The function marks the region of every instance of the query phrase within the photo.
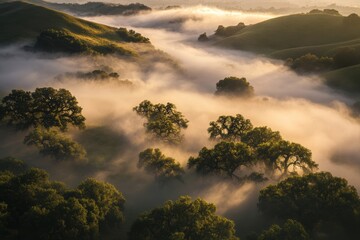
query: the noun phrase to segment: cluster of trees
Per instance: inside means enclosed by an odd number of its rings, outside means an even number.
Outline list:
[[[358,15],[354,13],[351,14],[345,18],[344,19],[344,25],[349,26],[347,27],[351,27],[358,26],[360,23],[360,19],[359,15]]]
[[[216,31],[215,32],[215,36],[226,37],[232,36],[233,35],[237,33],[246,27],[246,25],[244,23],[240,22],[239,24],[235,26],[231,26],[225,27],[223,25],[219,25]]]
[[[341,16],[341,14],[335,9],[326,9],[322,10],[316,9],[314,9],[310,11],[309,14],[326,14],[330,15]]]
[[[140,153],[139,156],[138,168],[143,168],[149,173],[153,174],[155,177],[155,179],[161,182],[167,182],[168,180],[175,179],[182,181],[182,175],[184,174],[184,170],[179,163],[176,162],[174,158],[166,157],[159,149],[155,149],[149,148]]]
[[[331,57],[318,57],[318,56],[314,54],[309,53],[307,54],[295,59],[290,58],[286,60],[286,65],[295,71],[299,73],[317,73],[326,71],[332,69],[334,65],[334,59]]]
[[[244,97],[244,98],[248,97],[252,97],[254,94],[254,89],[246,79],[247,78],[239,78],[231,76],[232,77],[227,77],[222,80],[219,81],[216,85],[216,90],[215,94],[217,95],[235,97]]]
[[[29,168],[21,161],[10,158],[0,159],[0,233],[3,239],[34,239],[38,240],[63,239],[69,240],[82,239],[102,239],[100,236],[114,231],[119,228],[124,220],[123,212],[125,200],[122,194],[113,185],[90,178],[82,182],[77,188],[73,189],[68,188],[64,183],[51,181],[46,171],[33,168]]]
[[[276,178],[282,178],[292,174],[309,173],[316,169],[318,165],[312,160],[312,154],[310,150],[299,144],[290,142],[283,139],[278,131],[274,131],[267,127],[254,127],[249,119],[245,119],[242,115],[238,114],[235,116],[220,116],[216,121],[210,122],[210,126],[208,130],[211,139],[217,142],[213,148],[209,149],[205,147],[201,149],[197,157],[190,157],[188,161],[188,169],[194,168],[198,173],[206,175],[213,174],[230,178],[241,182],[249,180],[257,182],[267,181],[267,177]],[[184,119],[181,113],[175,110],[175,105],[168,103],[167,105],[159,104],[154,105],[149,101],[146,100],[133,109],[140,115],[147,118],[148,122],[144,124],[148,132],[154,137],[168,143],[177,143],[183,138],[180,134],[181,127],[187,126],[188,121]],[[161,181],[173,178],[181,179],[181,176],[184,172],[183,168],[172,158],[167,157],[161,153],[160,149],[147,149],[139,154],[139,168],[143,168],[148,172],[154,174],[156,179]]]
[[[275,185],[271,185],[260,191],[258,206],[259,210],[265,215],[271,218],[283,220],[292,219],[300,222],[312,238],[322,234],[325,239],[329,238],[336,231],[345,239],[354,239],[359,236],[360,216],[360,198],[355,188],[349,185],[345,179],[332,176],[330,173],[324,172],[312,173],[301,177],[294,176],[282,181]],[[289,238],[279,238],[283,239]]]
[[[283,140],[279,132],[275,132],[267,127],[253,127],[249,119],[245,119],[241,114],[234,116],[220,116],[217,121],[211,122],[208,130],[210,138],[218,142],[211,150],[205,147],[199,152],[198,157],[190,157],[188,164],[188,168],[195,168],[197,172],[204,174],[215,174],[229,177],[233,179],[240,180],[248,179],[258,181],[266,180],[264,174],[271,177],[277,176],[284,177],[290,174],[307,173],[316,169],[317,165],[312,159],[311,151],[299,144]],[[252,169],[265,170],[262,172],[255,171],[248,175],[243,175],[254,170]]]
[[[329,238],[335,229],[340,232],[342,237],[355,240],[359,233],[360,219],[360,201],[359,196],[355,188],[349,185],[345,179],[334,177],[329,173],[321,172],[319,173],[312,173],[302,176],[292,176],[275,185],[271,185],[261,190],[258,202],[258,209],[272,222],[277,222],[261,232],[248,235],[247,240],[303,240],[316,239],[321,235],[323,240]],[[226,218],[215,215],[216,207],[200,199],[192,200],[188,197],[184,196],[175,201],[168,201],[162,207],[156,208],[139,216],[132,226],[129,234],[130,240],[155,239],[174,239],[178,240],[193,239],[201,240],[214,239],[238,239],[235,234],[234,223]]]
[[[118,73],[116,72],[108,72],[103,70],[97,69],[90,72],[77,72],[76,75],[77,78],[89,80],[102,80],[112,78],[117,79],[120,77]]]
[[[197,199],[193,201],[190,197],[184,196],[175,201],[168,201],[162,207],[156,208],[138,217],[132,226],[129,235],[129,240],[184,240],[188,239],[205,240],[240,240],[235,235],[234,223],[226,218],[216,215],[216,206],[208,203],[201,199]]]
[[[144,43],[150,43],[150,39],[143,36],[139,33],[138,33],[133,30],[132,29],[128,30],[125,28],[118,28],[116,32],[123,40],[123,41],[127,42]]]
[[[60,29],[46,29],[40,33],[33,48],[29,48],[31,49],[53,53],[60,53],[77,54],[81,53],[90,54],[112,54],[117,53],[121,55],[131,55],[131,52],[119,46],[112,44],[93,44],[89,42],[79,38],[68,31]],[[130,37],[126,39],[125,37],[123,41],[130,42],[139,42],[139,39],[145,39],[140,34],[140,38],[137,33],[133,32],[129,33],[125,31]],[[119,35],[125,34],[120,31]]]
[[[57,131],[65,132],[71,126],[81,129],[85,129],[85,118],[82,114],[82,109],[78,104],[77,100],[67,89],[56,89],[49,87],[45,88],[37,88],[34,92],[19,90],[14,90],[8,95],[3,98],[0,105],[0,122],[14,127],[18,130],[27,130],[31,132],[25,137],[24,142],[28,145],[32,145],[37,146],[42,154],[51,156],[59,160],[70,159],[74,159],[81,160],[85,158],[86,153],[82,146],[61,134]]]
[[[160,140],[166,143],[171,144],[177,144],[181,142],[183,138],[180,130],[188,128],[188,120],[183,116],[181,112],[177,111],[175,105],[171,103],[163,104],[152,104],[149,100],[145,100],[137,106],[132,109],[140,116],[147,119],[147,121],[144,125],[146,131],[152,139]]]
[[[75,37],[70,33],[64,30],[50,29],[42,31],[38,37],[34,47],[35,49],[44,51],[49,52],[55,52],[76,53],[83,53],[89,51],[89,47],[87,43]]]
[[[320,57],[314,54],[309,53],[298,58],[294,59],[290,58],[286,60],[286,65],[295,71],[299,73],[317,73],[340,68],[348,67],[360,64],[360,53],[358,49],[348,47],[344,47],[337,50],[333,56],[322,56]]]

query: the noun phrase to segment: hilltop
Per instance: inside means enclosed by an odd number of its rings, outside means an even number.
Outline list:
[[[122,28],[116,28],[83,20],[55,10],[32,4],[23,2],[7,2],[0,5],[0,27],[1,31],[0,38],[0,45],[7,45],[26,42],[34,46],[36,50],[44,50],[50,52],[60,52],[77,53],[81,52],[107,54],[108,53],[116,53],[122,55],[127,55],[138,56],[143,52],[150,52],[155,50],[148,39],[133,31]]]
[[[33,3],[42,6],[47,7],[61,11],[63,11],[83,16],[111,15],[132,15],[137,14],[141,12],[147,11],[151,11],[152,9],[144,4],[138,3],[132,3],[127,5],[110,3],[98,2],[88,2],[83,4],[73,3],[57,3],[49,2],[41,0],[27,0],[27,2]]]
[[[240,28],[236,31],[226,36],[214,36],[209,38],[211,43],[216,46],[252,52],[265,55],[272,58],[292,61],[291,63],[297,60],[296,64],[302,64],[297,70],[305,71],[309,70],[310,62],[305,62],[311,59],[311,65],[317,67],[312,67],[310,71],[321,71],[323,76],[328,80],[329,85],[337,89],[353,93],[360,93],[359,75],[360,71],[360,17],[353,13],[347,17],[339,15],[336,10],[327,10],[325,13],[319,10],[315,10],[307,14],[298,14],[285,16],[272,19],[256,24]],[[349,59],[354,59],[349,65],[339,66],[339,59],[347,54]],[[225,27],[223,31],[236,28],[236,26]]]

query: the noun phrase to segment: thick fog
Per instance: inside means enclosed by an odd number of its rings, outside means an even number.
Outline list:
[[[141,65],[114,57],[50,57],[45,55],[24,52],[17,46],[0,50],[0,91],[3,95],[14,89],[33,90],[37,87],[49,86],[68,89],[77,98],[86,118],[87,131],[72,130],[71,134],[88,149],[89,165],[56,162],[38,155],[36,149],[24,146],[22,140],[25,133],[2,129],[1,157],[9,155],[24,159],[34,165],[47,169],[53,178],[75,185],[85,177],[91,176],[114,183],[127,199],[126,207],[127,227],[138,214],[161,204],[168,199],[175,199],[181,195],[199,196],[218,205],[218,212],[235,220],[238,224],[238,231],[260,225],[256,209],[256,197],[261,186],[250,183],[240,186],[209,177],[201,177],[191,171],[187,172],[183,183],[174,181],[164,185],[155,182],[152,176],[137,168],[138,153],[149,147],[159,147],[168,157],[173,157],[185,167],[189,156],[195,156],[204,145],[210,147],[215,143],[209,142],[207,131],[210,121],[215,120],[221,115],[241,114],[252,121],[255,126],[267,126],[280,132],[285,139],[299,143],[312,150],[313,160],[319,163],[319,169],[347,179],[360,190],[360,122],[351,117],[345,104],[352,101],[322,85],[321,79],[296,75],[284,67],[282,63],[244,52],[216,49],[199,44],[196,39],[199,33],[214,31],[219,24],[227,25],[241,23],[252,24],[275,16],[228,12],[213,8],[194,7],[167,11],[157,11],[139,16],[125,17],[97,17],[88,19],[113,26],[133,28],[149,38],[155,47],[166,52],[179,63],[180,71],[164,63],[155,63],[152,71],[145,71]],[[184,131],[185,139],[181,146],[171,147],[147,141],[142,120],[131,109],[145,99],[158,103],[173,102],[189,121],[189,128]],[[214,96],[216,82],[228,76],[246,77],[255,89],[256,97],[247,100],[218,98]],[[87,72],[105,67],[119,73],[121,79],[133,82],[133,87],[127,87],[115,80],[102,82],[81,80],[64,74],[80,71]]]

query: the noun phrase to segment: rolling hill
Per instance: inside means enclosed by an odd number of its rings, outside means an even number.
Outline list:
[[[248,26],[233,34],[231,36],[219,38],[218,35],[212,42],[215,46],[252,52],[265,55],[272,58],[285,60],[289,58],[295,59],[310,53],[320,57],[328,57],[333,58],[336,54],[344,49],[353,49],[354,52],[360,52],[360,17],[354,14],[346,17],[340,15],[319,13],[317,14],[298,14],[280,17],[272,19],[256,24]],[[360,65],[353,65],[355,66],[337,69],[331,69],[331,71],[323,75],[328,81],[329,85],[339,90],[354,93],[360,93]]]
[[[296,57],[311,52],[315,50],[322,55],[328,55],[338,47],[349,46],[360,47],[360,21],[347,24],[346,17],[326,14],[296,14],[272,19],[253,25],[248,26],[235,34],[229,37],[219,40],[214,44],[218,46],[267,54],[281,58]]]
[[[38,5],[51,8],[56,10],[63,11],[78,15],[85,16],[109,15],[131,15],[146,11],[151,11],[151,8],[143,4],[137,3],[133,3],[126,5],[110,3],[98,2],[88,2],[83,4],[73,3],[59,3],[49,2],[41,0],[25,0],[28,2]]]
[[[41,43],[46,43],[46,50],[52,50],[48,48],[53,46],[55,50],[61,50],[63,46],[72,45],[82,50],[93,53],[115,53],[125,55],[139,56],[144,52],[150,52],[155,50],[147,38],[143,37],[139,34],[125,29],[119,29],[87,21],[71,16],[67,14],[32,4],[23,2],[7,2],[0,5],[0,27],[1,31],[0,38],[0,45],[6,46],[11,44],[27,42],[36,46],[41,46]]]

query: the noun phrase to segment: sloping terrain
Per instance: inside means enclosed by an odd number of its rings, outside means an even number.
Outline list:
[[[36,5],[23,2],[9,2],[0,4],[0,27],[1,31],[0,38],[0,45],[7,45],[19,42],[27,42],[34,43],[38,40],[40,36],[46,37],[47,45],[49,45],[49,31],[52,33],[51,38],[58,37],[58,42],[65,41],[65,45],[69,43],[74,43],[94,52],[103,53],[118,53],[128,55],[138,55],[139,52],[147,52],[154,49],[147,38],[143,37],[139,34],[125,29],[119,29],[87,21],[71,16],[67,14]]]
[[[295,59],[308,54],[313,54],[319,57],[327,57],[334,58],[340,52],[349,49],[360,57],[360,17],[354,14],[347,17],[339,15],[318,13],[320,14],[300,14],[285,16],[269,20],[256,24],[248,26],[228,37],[219,38],[219,37],[214,38],[214,46],[242,50],[262,54],[272,58],[285,60],[290,58]],[[360,69],[356,62],[351,66],[336,66],[336,60],[335,64],[327,69],[327,73],[322,75],[326,78],[328,84],[336,89],[347,92],[356,93],[360,93]]]

